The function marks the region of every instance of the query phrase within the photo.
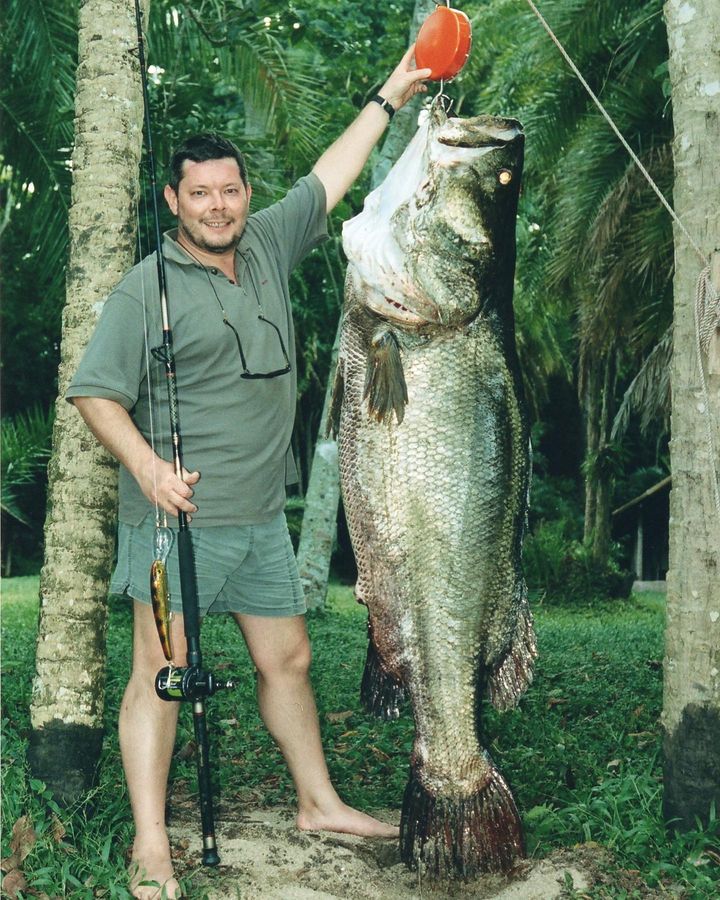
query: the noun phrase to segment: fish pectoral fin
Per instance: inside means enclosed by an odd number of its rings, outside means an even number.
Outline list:
[[[513,636],[509,648],[500,661],[491,672],[487,680],[487,697],[496,709],[503,710],[515,707],[532,680],[534,662],[537,656],[537,648],[533,622],[526,595],[522,599]]]
[[[394,412],[398,424],[402,423],[408,396],[399,345],[393,331],[383,328],[374,335],[371,341],[368,354],[363,399],[368,400],[368,412],[377,422],[389,422]]]
[[[337,438],[339,434],[342,407],[345,390],[345,384],[342,360],[339,359],[336,367],[329,411],[327,421],[326,434],[326,438]]]

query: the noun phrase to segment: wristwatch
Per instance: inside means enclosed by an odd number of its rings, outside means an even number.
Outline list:
[[[389,117],[389,119],[392,119],[396,111],[394,107],[384,98],[381,95],[377,94],[371,98],[370,102],[374,102],[381,106],[385,110]]]

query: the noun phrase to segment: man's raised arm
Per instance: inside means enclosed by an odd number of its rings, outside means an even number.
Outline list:
[[[347,129],[321,156],[312,170],[324,185],[327,197],[327,212],[331,211],[344,195],[361,172],[372,150],[384,131],[391,117],[388,110],[376,102],[369,102]],[[395,110],[401,109],[416,93],[428,90],[422,81],[430,76],[431,69],[415,69],[412,60],[415,49],[412,45],[379,91],[379,96]]]

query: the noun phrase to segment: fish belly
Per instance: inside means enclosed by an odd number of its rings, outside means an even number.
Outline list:
[[[477,715],[480,691],[487,691],[498,707],[513,704],[530,679],[534,645],[520,563],[520,545],[526,510],[529,462],[527,432],[509,367],[487,323],[477,319],[468,329],[400,342],[408,399],[403,422],[379,423],[369,416],[363,397],[367,359],[367,334],[348,317],[341,350],[345,389],[340,428],[340,459],[343,499],[358,566],[358,597],[367,605],[373,648],[381,674],[410,694],[416,727],[409,782],[404,803],[401,849],[408,864],[423,860],[435,873],[468,875],[475,871],[507,869],[523,851],[519,820],[510,792],[479,742]]]

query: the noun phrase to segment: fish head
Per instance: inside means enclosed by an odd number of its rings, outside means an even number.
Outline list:
[[[524,135],[519,121],[502,117],[480,116],[468,119],[446,118],[443,113],[430,128],[423,176],[408,202],[396,211],[391,222],[394,239],[404,250],[407,276],[417,296],[424,299],[422,311],[430,313],[429,304],[435,307],[435,322],[447,327],[458,327],[473,320],[481,311],[499,305],[508,291],[511,299],[515,257],[515,227],[523,161]]]
[[[408,329],[432,326],[458,328],[474,320],[481,311],[511,298],[515,256],[515,224],[523,162],[524,134],[519,121],[500,117],[448,118],[439,105],[426,114],[413,140],[381,185],[366,198],[364,211],[344,225],[343,242],[357,286],[364,285],[364,302],[376,314]]]

